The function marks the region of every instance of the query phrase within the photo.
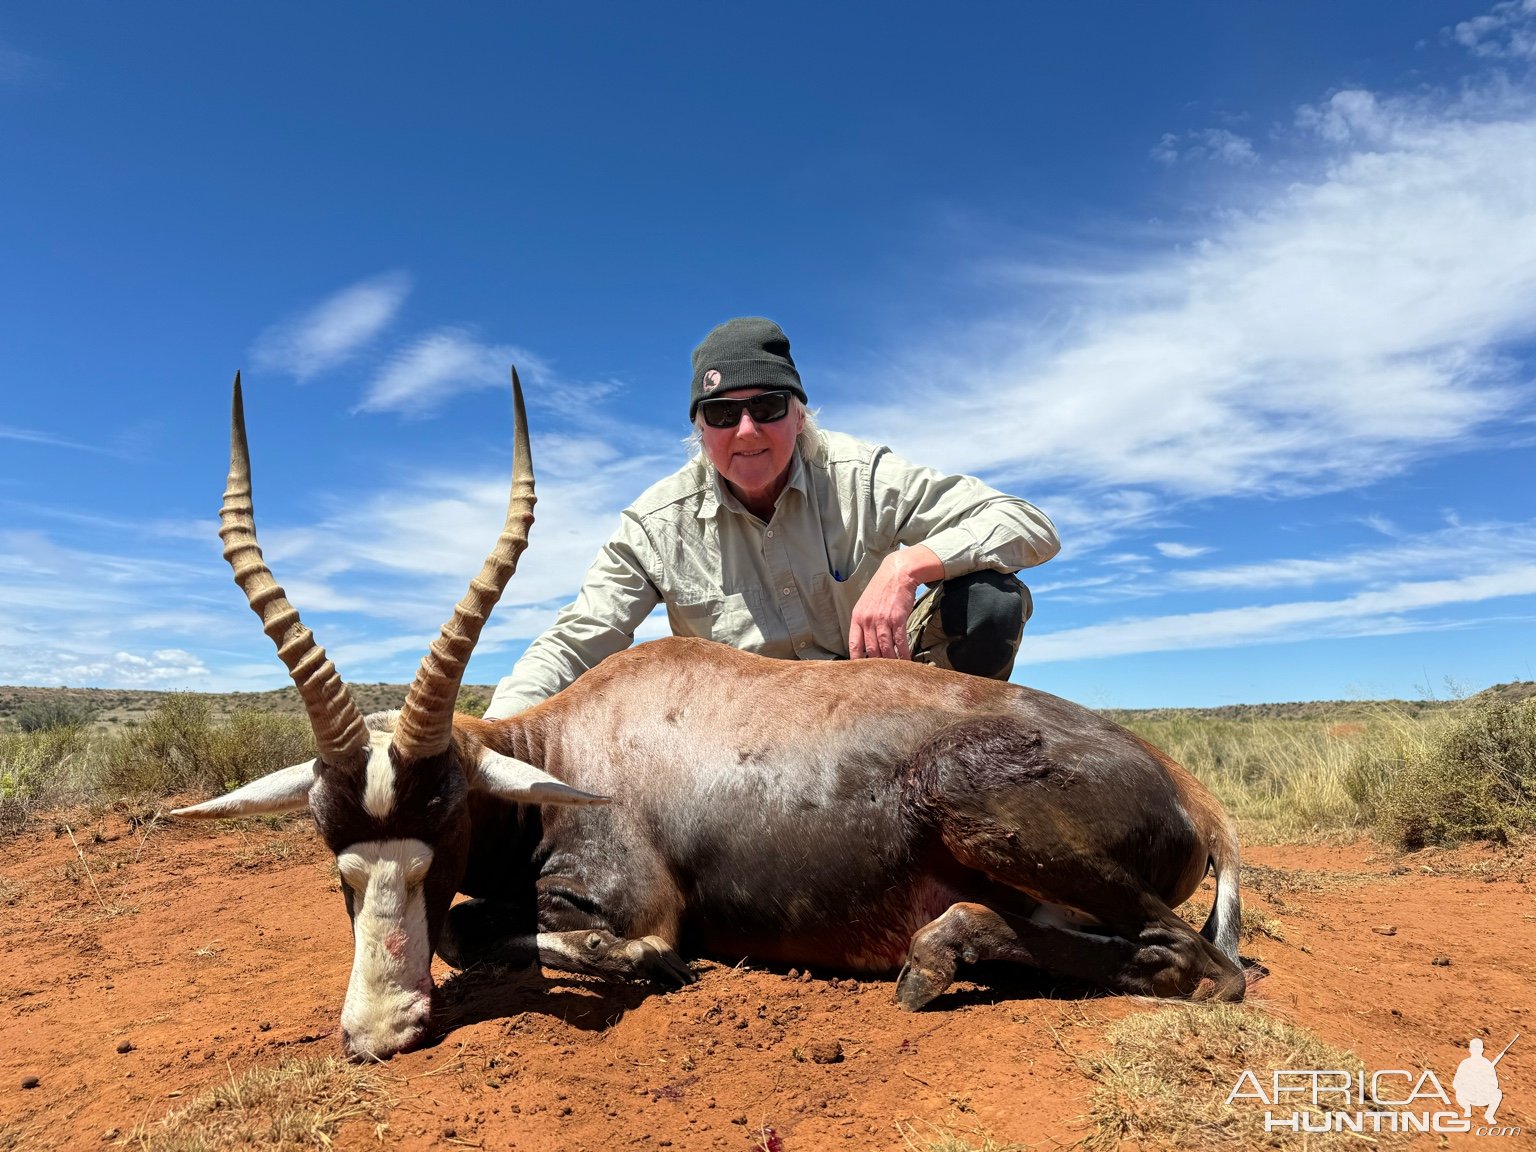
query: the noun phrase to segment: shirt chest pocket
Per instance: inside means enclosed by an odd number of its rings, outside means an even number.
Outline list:
[[[742,650],[755,651],[763,646],[763,635],[756,618],[761,602],[759,594],[748,592],[724,594],[683,602],[669,603],[667,607],[669,622],[674,635],[710,639]]]
[[[813,577],[809,609],[812,636],[817,646],[829,652],[841,655],[848,651],[847,621],[851,616],[851,601],[845,612],[842,601],[846,592],[844,584],[829,574],[818,574]]]

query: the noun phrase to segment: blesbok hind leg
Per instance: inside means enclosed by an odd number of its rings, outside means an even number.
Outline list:
[[[1105,985],[1113,985],[1121,972],[1135,961],[1136,946],[1118,937],[1101,937],[1043,925],[1013,916],[1006,916],[978,903],[956,903],[915,934],[897,983],[896,998],[905,1009],[919,1010],[948,988],[954,979],[958,965],[994,961],[1016,963]]]
[[[1059,974],[1080,976],[1123,993],[1240,1000],[1247,986],[1239,966],[1172,912],[1164,898],[1182,899],[1204,873],[1206,854],[1166,772],[1128,733],[1116,728],[1086,732],[1027,728],[1013,717],[991,716],[957,723],[929,740],[914,766],[918,799],[956,861],[1043,903],[1083,913],[1097,925],[1092,935],[1049,923],[1049,908],[1029,922],[1011,915],[1002,920],[1031,964]]]

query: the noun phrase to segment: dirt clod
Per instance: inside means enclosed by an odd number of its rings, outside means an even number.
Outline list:
[[[844,1058],[843,1048],[839,1041],[834,1040],[830,1042],[814,1042],[806,1045],[804,1050],[807,1057],[812,1063],[821,1064],[841,1063]]]
[[[117,1053],[122,1054],[133,1052],[135,1047],[131,1040],[125,1039],[119,1042],[116,1046]]]
[[[1381,935],[1388,936],[1394,936],[1397,932],[1396,926],[1392,925],[1380,925],[1372,927],[1372,931]]]
[[[36,1076],[27,1076],[21,1080],[20,1087],[24,1090],[36,1089],[40,1084],[40,1079]]]
[[[1443,955],[1436,955],[1431,961],[1432,966],[1445,967],[1450,966],[1452,962],[1449,956]]]

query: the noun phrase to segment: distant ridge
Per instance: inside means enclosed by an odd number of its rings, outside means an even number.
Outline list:
[[[1453,706],[1468,701],[1518,701],[1536,698],[1536,681],[1516,681],[1495,685],[1463,700],[1347,700],[1228,705],[1208,708],[1095,709],[1112,720],[1151,720],[1181,716],[1245,720],[1275,718],[1341,717],[1391,708],[1412,715]],[[0,727],[9,728],[19,708],[32,701],[61,700],[90,709],[99,727],[136,723],[173,693],[142,690],[56,687],[0,686]],[[244,710],[300,714],[304,711],[296,689],[289,687],[261,692],[195,693],[208,699],[216,715],[225,715]],[[349,687],[358,705],[365,713],[399,707],[404,702],[407,684],[351,683]],[[488,703],[494,690],[492,685],[464,685],[464,694]]]

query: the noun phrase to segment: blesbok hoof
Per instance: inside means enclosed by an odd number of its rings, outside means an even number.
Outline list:
[[[665,940],[656,936],[648,936],[641,939],[628,941],[625,946],[627,956],[634,964],[635,974],[671,989],[680,988],[696,982],[698,978],[685,961]]]
[[[909,959],[898,976],[895,997],[898,1004],[908,1011],[919,1011],[948,988],[953,978],[952,974],[941,974],[920,966]]]

